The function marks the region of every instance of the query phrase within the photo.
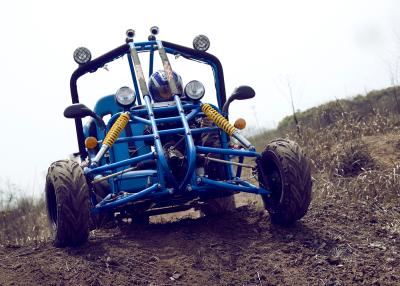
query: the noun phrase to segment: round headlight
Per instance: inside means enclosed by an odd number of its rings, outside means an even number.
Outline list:
[[[91,53],[88,48],[83,47],[79,47],[74,51],[73,55],[75,62],[79,64],[80,65],[84,64],[90,61],[91,59]]]
[[[199,35],[195,37],[193,41],[193,45],[194,49],[198,50],[199,51],[203,51],[203,52],[207,51],[210,46],[210,40],[204,35]]]
[[[199,100],[204,96],[205,92],[205,88],[203,84],[199,81],[195,80],[191,81],[185,86],[185,93],[190,99],[195,100]]]
[[[118,90],[115,95],[115,96],[117,103],[118,103],[124,106],[128,106],[134,103],[135,99],[135,95],[134,91],[130,88],[126,86],[119,88]]]
[[[159,28],[156,26],[152,26],[150,29],[151,34],[153,35],[157,35],[159,32]]]

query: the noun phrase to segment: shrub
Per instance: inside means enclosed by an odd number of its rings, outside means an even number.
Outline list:
[[[330,173],[334,176],[347,177],[352,177],[356,176],[365,171],[373,169],[376,165],[375,161],[369,152],[367,146],[363,142],[359,141],[350,142],[340,146],[333,156],[333,168]]]

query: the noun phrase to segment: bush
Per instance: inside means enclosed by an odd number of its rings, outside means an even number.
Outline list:
[[[373,169],[376,165],[375,161],[370,154],[367,147],[364,143],[360,141],[346,143],[340,146],[336,152],[333,157],[333,168],[330,173],[334,176],[347,177],[352,177],[356,176],[365,171]]]

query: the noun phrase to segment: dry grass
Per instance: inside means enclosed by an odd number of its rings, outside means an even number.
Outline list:
[[[32,241],[42,241],[47,239],[50,235],[47,218],[44,199],[42,198],[38,199],[21,195],[22,191],[16,186],[8,183],[0,191],[0,244],[23,244]]]
[[[368,170],[372,170],[376,165],[376,163],[374,159],[371,155],[366,144],[359,140],[354,140],[339,146],[332,153],[332,158],[331,175],[341,177],[353,177],[358,175],[363,172]]]
[[[327,126],[316,128],[302,126],[298,135],[296,128],[279,130],[281,136],[297,141],[305,150],[313,165],[314,195],[314,200],[325,200],[342,199],[354,201],[362,201],[368,203],[379,203],[383,205],[400,205],[400,160],[394,161],[390,158],[392,165],[381,165],[377,160],[386,158],[375,158],[372,154],[370,146],[364,142],[363,138],[367,136],[376,138],[376,141],[381,142],[377,147],[388,150],[388,142],[385,138],[390,134],[391,137],[400,138],[400,116],[396,114],[383,115],[377,112],[365,119],[352,112],[342,112],[341,116]],[[395,150],[397,145],[392,143],[391,149]]]

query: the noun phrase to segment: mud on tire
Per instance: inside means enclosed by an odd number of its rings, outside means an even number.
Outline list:
[[[271,197],[263,196],[264,204],[270,215],[272,223],[286,225],[293,223],[303,217],[307,212],[311,199],[312,182],[311,178],[310,163],[306,156],[297,143],[289,140],[278,139],[267,144],[259,159],[257,161],[259,182],[260,186],[272,191]]]
[[[77,163],[70,160],[62,160],[54,162],[49,168],[46,179],[45,192],[48,215],[54,237],[54,243],[56,247],[74,246],[79,245],[87,241],[89,230],[89,189],[81,168]]]

